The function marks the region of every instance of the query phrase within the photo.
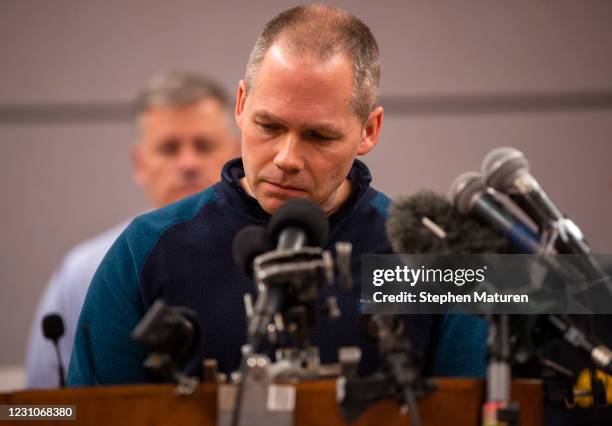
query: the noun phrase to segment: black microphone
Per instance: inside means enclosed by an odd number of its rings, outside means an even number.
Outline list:
[[[45,315],[42,321],[42,328],[44,337],[53,341],[58,361],[58,370],[60,387],[65,387],[65,381],[64,368],[61,357],[58,341],[64,334],[64,323],[62,317],[56,313],[52,313]]]
[[[273,241],[277,241],[277,250],[288,249],[298,250],[304,246],[321,246],[327,237],[328,231],[328,222],[326,216],[318,205],[308,199],[299,198],[290,200],[278,209],[272,217],[268,226],[268,231],[271,236]]]
[[[540,243],[539,236],[529,229],[526,224],[515,215],[510,212],[496,199],[487,191],[487,186],[481,175],[476,172],[466,172],[457,177],[451,187],[451,197],[455,206],[459,212],[467,216],[472,215],[478,218],[498,232],[507,237],[521,252],[536,254],[544,253],[545,249]]]
[[[250,225],[241,229],[235,236],[233,241],[232,252],[233,258],[235,263],[246,276],[252,277],[253,273],[253,261],[258,255],[274,249],[271,239],[266,229],[262,226]]]
[[[180,367],[184,366],[197,351],[202,337],[202,326],[196,312],[186,307],[180,306],[167,306],[162,299],[157,299],[151,306],[144,316],[132,331],[132,339],[150,348],[152,352],[169,355],[171,361],[176,362]]]
[[[280,207],[271,218],[268,227],[268,234],[276,245],[277,250],[298,250],[306,246],[321,246],[327,237],[328,229],[328,222],[325,215],[318,205],[307,199],[298,198],[290,200]],[[267,333],[268,326],[272,321],[274,314],[280,311],[284,302],[285,294],[288,289],[284,286],[273,285],[264,287],[263,291],[259,292],[254,309],[254,314],[250,322],[248,331],[252,344],[252,352],[258,352]]]
[[[522,152],[510,147],[501,147],[493,150],[486,155],[482,164],[482,171],[488,185],[495,189],[512,196],[540,227],[547,221],[563,220],[563,215],[542,189],[536,180],[531,174],[528,162]]]

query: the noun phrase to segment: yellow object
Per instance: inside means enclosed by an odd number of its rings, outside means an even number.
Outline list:
[[[574,404],[569,404],[566,398],[566,406],[569,408],[573,408],[577,405],[582,408],[592,407],[594,404],[592,394],[591,372],[587,369],[583,369],[580,373],[573,389],[574,395]],[[612,376],[606,374],[599,370],[595,370],[595,377],[603,382],[606,392],[606,405],[612,405]]]

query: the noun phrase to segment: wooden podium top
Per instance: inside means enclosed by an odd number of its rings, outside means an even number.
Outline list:
[[[173,385],[135,385],[49,390],[23,391],[0,395],[0,404],[76,404],[76,425],[142,425],[155,426],[190,425],[215,426],[217,415],[217,384],[202,384],[193,396],[175,396]],[[428,426],[445,425],[464,425],[475,426],[480,424],[481,404],[485,397],[483,380],[439,378],[433,380],[437,385],[437,390],[428,396],[418,400],[419,411],[423,424]],[[331,380],[298,383],[294,420],[296,426],[320,426],[346,425],[336,402],[336,382]],[[521,405],[521,426],[542,425],[542,391],[541,382],[537,380],[519,380],[512,383],[512,398]],[[393,401],[385,400],[375,404],[351,425],[357,426],[376,425],[405,426],[410,424],[409,417],[400,413],[400,407]],[[71,421],[45,421],[17,421],[0,423],[21,426],[28,424],[41,425],[69,425]]]

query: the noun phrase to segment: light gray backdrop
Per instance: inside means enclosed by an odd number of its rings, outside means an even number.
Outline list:
[[[147,207],[143,196],[131,182],[128,148],[132,130],[119,112],[145,78],[160,69],[183,68],[205,71],[233,92],[258,31],[265,21],[289,5],[284,1],[142,1],[67,1],[3,0],[0,7],[0,188],[2,196],[0,215],[0,364],[21,364],[31,317],[46,281],[69,247]],[[462,171],[478,169],[483,156],[495,146],[512,145],[526,152],[536,176],[559,206],[583,228],[595,251],[612,252],[611,214],[612,102],[612,1],[450,1],[336,2],[367,22],[380,43],[383,64],[382,95],[388,106],[381,142],[365,160],[374,173],[374,186],[394,196],[429,188],[446,193],[452,180]],[[91,112],[88,119],[73,110]]]

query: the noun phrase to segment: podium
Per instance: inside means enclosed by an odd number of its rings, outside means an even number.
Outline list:
[[[166,426],[181,425],[216,426],[217,408],[217,384],[202,384],[194,394],[189,396],[176,396],[172,385],[133,385],[51,390],[22,391],[0,395],[0,404],[22,405],[35,404],[41,405],[68,404],[76,406],[76,421],[58,420],[18,420],[0,421],[0,426],[51,425],[66,426],[71,424],[84,425]],[[423,424],[429,426],[445,425],[468,426],[480,425],[482,403],[485,397],[485,385],[484,380],[447,378],[432,379],[437,386],[437,390],[418,401],[419,412]],[[332,426],[347,425],[342,416],[336,402],[336,382],[332,380],[304,382],[296,384],[296,398],[294,416],[294,426]],[[517,380],[512,382],[512,399],[521,405],[521,426],[542,425],[542,388],[540,380]],[[356,426],[377,425],[394,426],[406,426],[410,424],[409,416],[402,414],[399,406],[391,400],[382,400],[371,407],[351,425]]]

